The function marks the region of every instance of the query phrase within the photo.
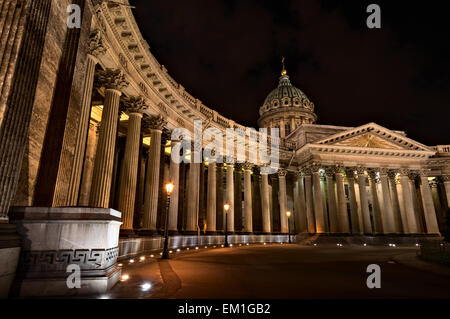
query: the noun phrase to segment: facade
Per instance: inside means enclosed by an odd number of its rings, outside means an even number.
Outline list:
[[[313,104],[302,91],[292,85],[284,67],[278,88],[269,94],[260,110],[259,126],[280,129],[279,146],[280,168],[272,175],[261,169],[266,163],[242,161],[236,156],[224,165],[209,158],[202,163],[194,163],[194,152],[201,152],[206,145],[195,145],[190,162],[175,163],[170,155],[183,141],[171,139],[171,132],[180,127],[194,133],[194,121],[202,121],[206,127],[225,134],[227,129],[247,129],[206,106],[187,92],[152,55],[150,47],[144,39],[125,0],[114,2],[77,0],[3,1],[1,5],[0,88],[0,286],[5,297],[12,286],[12,293],[25,296],[66,294],[66,265],[75,264],[79,266],[87,283],[78,293],[104,292],[115,284],[120,274],[117,258],[160,248],[167,213],[172,247],[221,243],[226,223],[234,242],[285,241],[290,226],[298,234],[321,234],[383,236],[438,236],[445,226],[445,214],[450,204],[450,146],[427,146],[408,138],[405,132],[391,130],[373,123],[355,127],[318,125]],[[83,12],[81,29],[66,28],[67,8],[71,4],[78,4]],[[251,143],[246,139],[233,145],[235,155],[240,148],[251,154]],[[170,181],[176,185],[166,210],[167,197],[163,186]],[[231,210],[226,215],[222,209],[226,202],[231,204]],[[286,216],[287,210],[293,211],[293,219]]]

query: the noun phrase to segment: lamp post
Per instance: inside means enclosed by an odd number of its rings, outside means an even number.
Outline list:
[[[288,212],[287,210],[286,215],[288,219],[288,240],[289,244],[291,244],[290,227],[290,218],[292,213],[289,210]]]
[[[230,210],[231,206],[231,205],[227,203],[224,205],[225,217],[225,243],[224,247],[229,247],[228,240],[228,211]]]
[[[165,185],[165,187],[167,194],[166,214],[165,223],[164,240],[164,244],[162,256],[162,259],[169,259],[168,248],[169,232],[168,227],[169,219],[169,215],[170,197],[174,189],[174,184],[170,182]]]

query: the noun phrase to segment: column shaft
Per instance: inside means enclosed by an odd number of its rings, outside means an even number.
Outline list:
[[[358,207],[356,199],[356,194],[354,182],[354,175],[353,171],[348,170],[347,173],[347,178],[349,190],[350,205],[351,217],[351,226],[352,232],[353,234],[362,233],[362,229],[360,229],[360,225],[358,213]]]
[[[404,226],[402,222],[402,212],[401,210],[399,196],[397,188],[396,179],[396,173],[392,171],[389,171],[388,173],[390,192],[392,202],[394,218],[394,222],[395,232],[397,233],[401,233],[405,232],[403,228],[407,226],[406,225]]]
[[[170,198],[169,215],[169,222],[168,229],[171,231],[178,232],[178,214],[179,192],[179,182],[180,164],[174,162],[171,157],[169,172],[169,182],[173,183],[175,186]],[[172,152],[175,147],[176,149],[176,144],[180,144],[180,141],[172,141]]]
[[[437,217],[434,205],[431,191],[427,175],[420,174],[420,178],[421,186],[420,186],[424,211],[424,214],[426,226],[426,230],[428,234],[439,234],[439,228],[438,224]]]
[[[286,214],[287,210],[287,203],[286,182],[286,173],[283,169],[279,173],[279,197],[280,211],[280,215],[281,233],[287,233],[288,231],[288,219]]]
[[[306,212],[307,218],[308,232],[312,234],[317,232],[316,231],[316,226],[314,212],[313,200],[312,191],[312,176],[307,173],[305,176],[305,183],[306,205]]]
[[[335,194],[333,177],[332,173],[328,173],[326,176],[327,190],[327,200],[329,213],[330,225],[329,229],[331,233],[337,233],[339,230],[336,202],[336,198]]]
[[[189,172],[188,183],[189,184],[188,193],[187,211],[186,220],[186,228],[185,230],[189,232],[193,232],[197,231],[198,222],[197,217],[198,208],[199,186],[200,163],[195,163],[194,160],[195,156],[191,156],[191,163],[189,168]]]
[[[248,233],[252,233],[253,231],[253,223],[252,200],[252,191],[251,174],[252,166],[246,164],[244,167],[244,212],[245,216],[244,225],[244,232]]]
[[[383,225],[379,200],[378,196],[377,187],[376,173],[374,172],[369,172],[369,181],[372,198],[373,217],[374,221],[374,232],[377,233],[383,233]]]
[[[400,177],[400,181],[402,189],[403,198],[405,210],[406,221],[408,233],[417,233],[416,217],[414,211],[413,200],[410,187],[409,182],[408,172],[402,172]]]
[[[313,177],[314,199],[314,209],[316,225],[316,232],[319,233],[324,233],[326,232],[326,228],[324,216],[324,212],[322,194],[320,184],[320,174],[318,170],[314,172],[313,173]]]
[[[158,202],[159,192],[160,170],[161,148],[161,141],[162,131],[157,129],[151,129],[150,134],[150,140],[151,142],[148,156],[146,178],[145,184],[144,207],[143,226],[143,230],[151,230],[153,231],[157,229],[157,220]]]
[[[96,58],[89,54],[88,55],[86,61],[86,68],[83,88],[81,93],[82,97],[80,108],[80,113],[74,152],[72,168],[69,184],[68,194],[66,200],[66,206],[77,206],[79,197],[79,192],[83,168],[83,158],[85,154],[86,146],[86,137],[90,120],[91,106],[92,94],[95,72]]]
[[[443,176],[444,185],[446,194],[447,202],[447,206],[450,207],[450,176]]]
[[[96,150],[98,138],[98,124],[91,123],[89,131],[85,157],[84,164],[82,180],[80,190],[79,202],[79,206],[89,206],[89,199],[92,181]]]
[[[368,199],[366,187],[366,177],[363,170],[358,170],[358,181],[360,197],[361,208],[363,220],[363,225],[364,233],[368,234],[372,234],[372,229]]]
[[[230,232],[234,232],[234,214],[235,210],[234,203],[234,165],[232,164],[227,164],[226,171],[226,203],[230,205],[231,206],[230,211],[226,214],[228,221],[228,231]]]
[[[207,184],[208,182],[207,199],[207,231],[214,232],[216,231],[216,187],[217,183],[216,178],[216,161],[211,161],[208,166],[208,177]]]
[[[106,89],[105,99],[97,148],[97,152],[95,158],[94,171],[90,196],[90,206],[93,207],[108,208],[110,195],[112,176],[112,172],[114,161],[115,148],[119,109],[119,104],[121,93],[120,91],[112,89]]]
[[[122,229],[127,230],[133,230],[133,222],[135,201],[137,181],[138,166],[139,154],[141,126],[142,114],[138,113],[131,113],[129,116],[127,136],[124,156],[121,169],[119,188],[119,195],[118,208],[121,213],[122,211],[122,218],[123,222]]]
[[[262,216],[263,232],[266,233],[270,233],[271,231],[270,209],[270,200],[269,191],[268,174],[261,174],[262,182]]]
[[[336,178],[337,195],[338,201],[338,205],[339,213],[338,217],[339,223],[339,231],[342,233],[350,233],[349,223],[348,216],[347,208],[347,204],[345,196],[344,181],[343,179],[343,175],[340,171],[335,174]]]
[[[390,190],[389,192],[388,177],[386,173],[380,172],[380,181],[382,190],[383,198],[382,220],[383,224],[383,230],[384,234],[399,233],[399,231],[396,227],[392,200]]]
[[[296,198],[296,211],[294,211],[297,228],[297,232],[301,233],[302,232],[306,232],[308,228],[307,226],[306,205],[303,176],[303,173],[298,173],[297,178],[297,184],[295,192],[296,192],[294,198]]]

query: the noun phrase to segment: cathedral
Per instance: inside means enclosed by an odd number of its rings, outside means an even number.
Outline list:
[[[368,122],[355,127],[320,124],[313,101],[291,81],[284,63],[277,87],[254,105],[259,108],[258,127],[279,130],[279,136],[269,136],[279,147],[279,167],[272,175],[263,170],[266,163],[242,161],[237,157],[224,163],[209,158],[202,162],[179,163],[172,160],[172,152],[182,141],[172,139],[172,132],[180,127],[194,133],[194,121],[200,121],[224,135],[227,129],[247,130],[247,128],[209,108],[171,77],[166,67],[158,62],[140,31],[127,0],[113,1],[91,0],[1,0],[0,9],[0,296],[54,296],[79,295],[105,292],[115,285],[121,273],[120,260],[147,252],[160,251],[164,244],[163,231],[168,227],[171,249],[207,245],[221,245],[226,230],[233,244],[287,242],[291,233],[298,240],[312,236],[363,236],[367,238],[410,238],[414,240],[438,237],[445,228],[446,212],[450,205],[450,145],[429,146],[408,138],[407,133]],[[67,268],[75,264],[81,271],[83,286],[72,291],[66,287]],[[67,26],[67,7],[74,4],[80,7],[82,23],[80,28]],[[251,143],[245,140],[233,147],[251,153]],[[165,186],[169,182],[174,184],[173,193],[167,194]]]

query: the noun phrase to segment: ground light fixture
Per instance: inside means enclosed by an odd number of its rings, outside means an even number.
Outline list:
[[[162,255],[162,259],[168,259],[169,257],[168,248],[169,232],[168,230],[169,214],[170,198],[175,186],[172,182],[170,182],[165,185],[165,189],[167,194],[166,215],[165,221],[164,242],[163,252]]]
[[[290,218],[292,214],[291,211],[287,210],[289,211],[286,211],[286,215],[288,220],[288,241],[290,245],[291,243],[291,238],[290,223]]]
[[[231,205],[229,203],[225,203],[224,205],[225,219],[225,243],[224,247],[229,247],[228,240],[228,213],[231,208]]]

